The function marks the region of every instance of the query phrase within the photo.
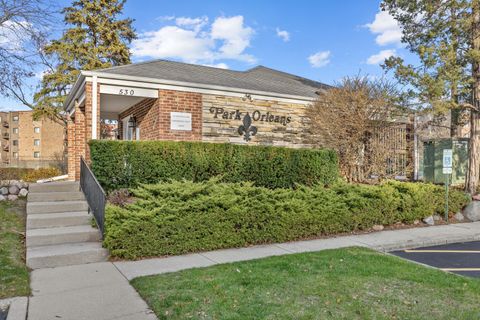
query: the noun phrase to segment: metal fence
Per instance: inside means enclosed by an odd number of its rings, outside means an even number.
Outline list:
[[[103,236],[104,232],[104,222],[106,199],[106,195],[103,189],[99,183],[91,170],[88,165],[82,157],[81,159],[80,182],[80,186],[83,192],[84,193],[90,209]]]

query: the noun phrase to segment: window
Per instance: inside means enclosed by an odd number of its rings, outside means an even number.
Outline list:
[[[18,153],[17,152],[13,152],[13,158],[18,159]]]
[[[13,146],[18,146],[18,140],[13,140],[12,143]]]
[[[34,158],[40,158],[40,152],[34,152]]]
[[[40,127],[34,127],[34,133],[40,133]]]
[[[40,139],[34,139],[34,146],[40,146]]]
[[[17,128],[13,128],[13,132],[14,134],[18,134],[19,133],[19,129]]]
[[[19,119],[18,115],[14,116],[12,118],[13,121],[18,121]]]

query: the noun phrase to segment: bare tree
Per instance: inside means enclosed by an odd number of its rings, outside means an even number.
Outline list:
[[[321,93],[317,101],[307,112],[310,122],[313,144],[334,149],[338,152],[341,171],[348,181],[361,182],[373,175],[379,176],[396,175],[394,162],[397,160],[392,156],[392,139],[404,139],[393,130],[399,124],[394,120],[399,118],[399,111],[396,90],[392,84],[382,79],[378,80],[370,80],[366,77],[355,76],[345,78],[334,87]]]
[[[50,65],[46,59],[41,49],[46,42],[47,34],[52,31],[51,28],[55,19],[53,5],[49,0],[0,0],[0,75],[0,95],[16,99],[26,106],[32,108],[34,107],[30,93],[31,81],[36,75],[38,71],[38,66],[42,64],[42,69],[47,69]]]

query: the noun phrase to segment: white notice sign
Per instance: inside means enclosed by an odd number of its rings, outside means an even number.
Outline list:
[[[444,149],[443,152],[443,174],[452,174],[452,166],[453,162],[452,155],[452,149]]]
[[[171,125],[170,126],[171,130],[176,130],[191,131],[192,129],[192,117],[191,113],[177,112],[170,112],[170,121]]]

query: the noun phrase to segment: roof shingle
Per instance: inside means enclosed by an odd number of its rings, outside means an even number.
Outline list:
[[[258,66],[245,71],[238,71],[184,63],[165,60],[156,60],[145,62],[103,69],[97,71],[110,74],[142,77],[209,85],[214,85],[232,88],[267,92],[307,97],[313,98],[317,96],[316,92],[323,89],[327,89],[329,86],[325,84],[298,76],[279,71],[262,66]]]

